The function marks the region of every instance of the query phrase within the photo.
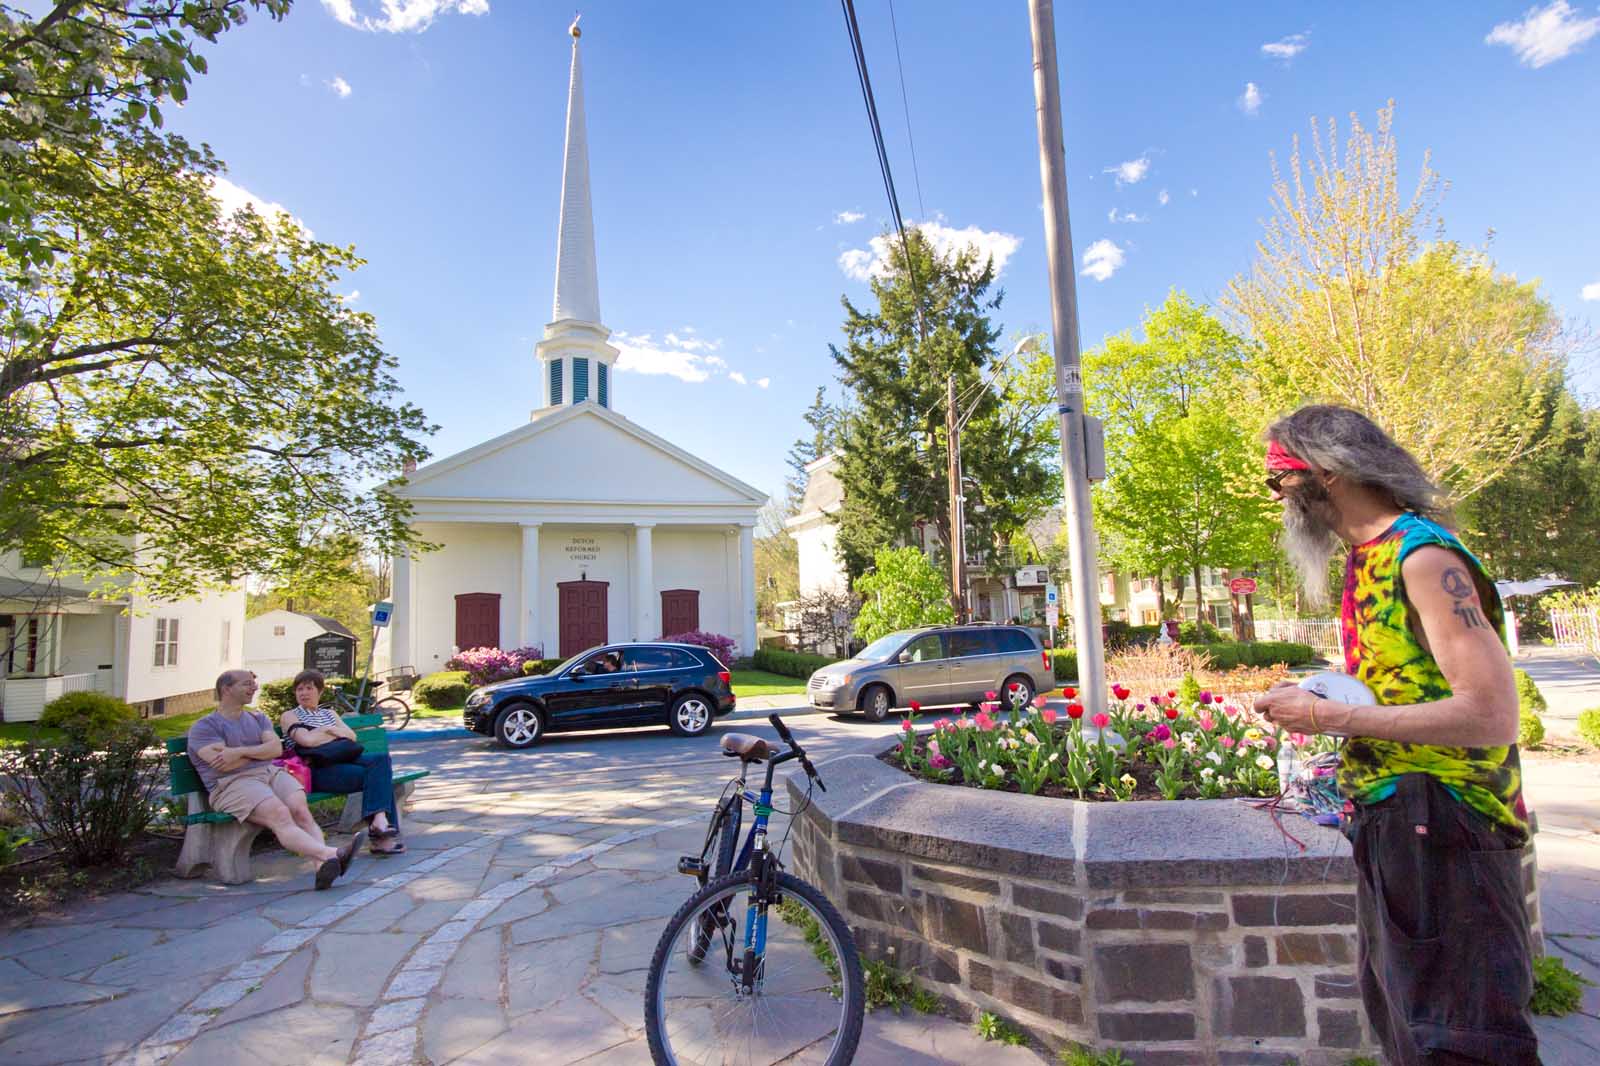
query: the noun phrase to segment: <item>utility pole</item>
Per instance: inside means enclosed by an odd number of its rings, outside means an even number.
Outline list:
[[[947,377],[947,414],[946,418],[950,540],[947,546],[950,553],[951,575],[951,600],[957,623],[966,621],[965,599],[964,530],[964,509],[961,505],[960,436],[961,431],[956,411],[957,399],[955,375],[951,372]]]
[[[1068,208],[1053,6],[1052,0],[1029,0],[1032,36],[1033,68],[1047,254],[1052,297],[1052,314],[1065,505],[1073,601],[1072,606],[1082,702],[1093,712],[1106,706],[1107,694],[1098,591],[1097,549],[1090,496],[1073,254]]]

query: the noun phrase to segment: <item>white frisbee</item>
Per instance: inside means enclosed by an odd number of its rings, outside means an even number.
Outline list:
[[[1323,671],[1308,676],[1297,683],[1300,687],[1322,698],[1354,706],[1371,706],[1377,703],[1375,695],[1363,682],[1347,674],[1335,671]]]

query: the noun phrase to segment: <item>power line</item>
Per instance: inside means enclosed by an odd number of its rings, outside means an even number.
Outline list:
[[[891,19],[891,28],[895,47],[896,59],[909,147],[918,201],[919,218],[926,220],[927,216],[923,200],[908,101],[893,1],[889,0],[888,6]]]

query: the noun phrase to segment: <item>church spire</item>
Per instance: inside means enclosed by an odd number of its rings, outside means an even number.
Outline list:
[[[581,34],[576,17],[568,31],[573,38],[553,314],[552,321],[568,319],[597,324],[601,322],[598,294],[598,285],[579,39]]]

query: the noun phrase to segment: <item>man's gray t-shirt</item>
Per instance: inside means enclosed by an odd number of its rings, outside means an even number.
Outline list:
[[[196,754],[202,748],[221,741],[226,747],[250,747],[263,743],[267,737],[274,735],[270,719],[258,712],[246,710],[237,718],[231,719],[220,712],[215,711],[193,723],[188,733],[187,751],[190,759],[208,792],[215,788],[220,776],[217,770]],[[263,764],[253,759],[245,763],[232,772]]]

